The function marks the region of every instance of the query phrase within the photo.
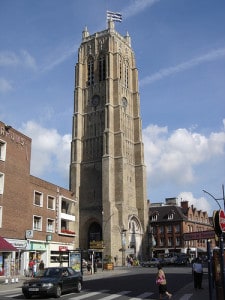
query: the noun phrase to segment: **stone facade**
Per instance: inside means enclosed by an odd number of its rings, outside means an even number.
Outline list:
[[[104,255],[115,257],[119,262],[124,255],[131,254],[140,258],[147,248],[146,241],[146,231],[148,219],[146,187],[146,171],[144,161],[144,152],[142,138],[142,127],[140,113],[140,101],[138,87],[138,74],[135,62],[134,52],[131,47],[131,40],[128,34],[124,37],[115,30],[113,21],[109,21],[107,30],[90,35],[86,28],[83,32],[82,41],[78,53],[78,60],[75,70],[75,85],[74,108],[71,154],[70,188],[79,199],[80,215],[80,247],[84,249],[90,248],[90,241],[103,241],[104,247]]]

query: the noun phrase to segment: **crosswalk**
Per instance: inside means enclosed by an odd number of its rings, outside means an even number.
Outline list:
[[[64,297],[68,300],[97,300],[95,299],[102,300],[126,299],[133,300],[145,300],[143,299],[153,300],[157,299],[158,295],[154,292],[144,292],[140,294],[133,297],[133,291],[119,291],[115,293],[115,292],[108,290],[101,290],[92,292],[92,291],[87,290],[83,290],[81,293],[77,294],[66,294],[61,296],[62,300]],[[9,298],[14,299],[12,298],[17,298],[22,295],[20,294],[22,293],[18,294],[13,293],[15,294],[10,294],[4,295],[5,298]],[[179,299],[182,300],[187,300],[191,299],[192,295],[193,294],[185,294]]]

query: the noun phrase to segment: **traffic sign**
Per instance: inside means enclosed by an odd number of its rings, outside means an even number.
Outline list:
[[[225,212],[222,210],[220,210],[219,213],[219,225],[222,232],[225,232]]]
[[[186,241],[191,240],[195,240],[206,239],[215,238],[215,231],[213,230],[211,231],[202,231],[196,232],[184,233],[183,235],[183,239]]]

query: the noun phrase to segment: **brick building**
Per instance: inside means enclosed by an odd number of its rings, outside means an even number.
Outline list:
[[[35,259],[38,264],[41,259],[48,266],[54,266],[67,261],[68,255],[65,250],[73,250],[79,246],[78,238],[79,226],[78,218],[79,214],[78,203],[71,191],[30,175],[31,143],[31,139],[15,129],[0,122],[0,237],[13,246],[16,247],[17,251],[12,251],[6,247],[4,241],[0,246],[0,275],[6,274],[7,262],[9,260],[14,262],[15,272],[22,272],[28,267],[29,259]]]
[[[207,249],[207,243],[206,239],[185,241],[183,237],[184,233],[207,231],[214,231],[211,220],[206,212],[201,210],[197,210],[193,205],[189,206],[188,201],[181,201],[179,207],[176,202],[176,198],[167,198],[165,204],[151,204],[149,210],[149,220],[151,240],[152,242],[150,251],[152,255],[157,256],[174,255],[174,253],[185,253],[189,255],[193,258],[202,253],[206,253]],[[212,244],[215,245],[215,239]]]

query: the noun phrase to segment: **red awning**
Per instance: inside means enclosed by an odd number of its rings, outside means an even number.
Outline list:
[[[11,244],[4,239],[4,238],[0,236],[0,251],[3,252],[7,252],[18,251],[17,248],[16,248]]]

